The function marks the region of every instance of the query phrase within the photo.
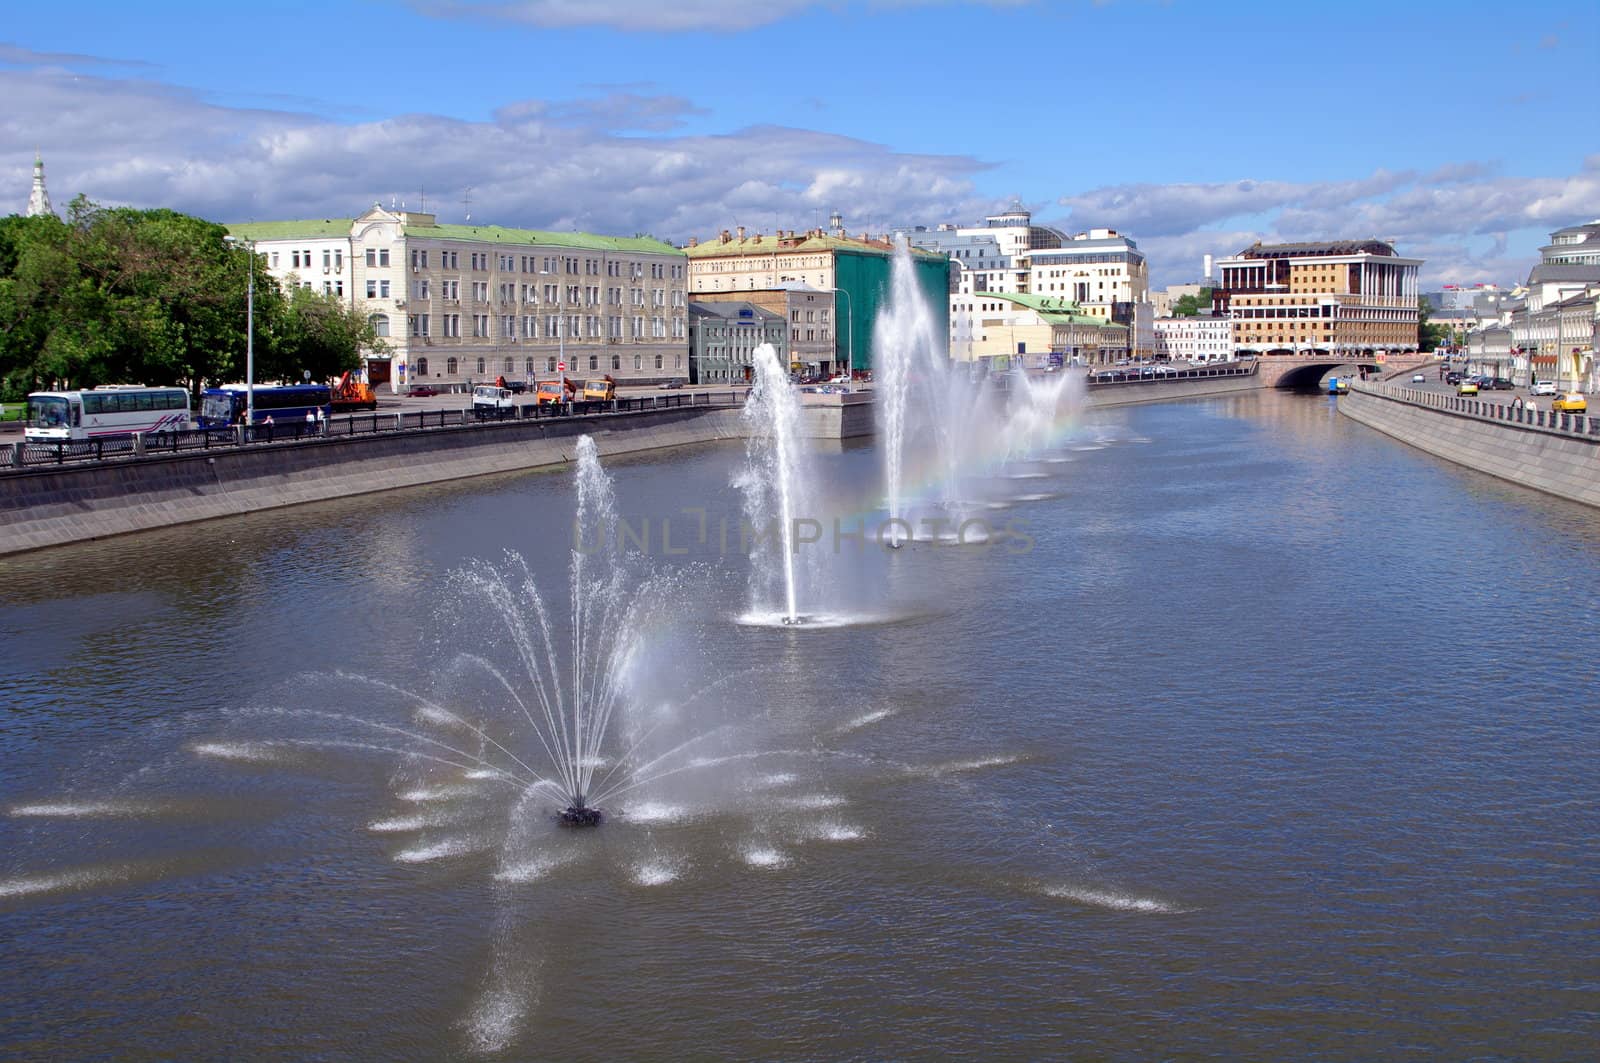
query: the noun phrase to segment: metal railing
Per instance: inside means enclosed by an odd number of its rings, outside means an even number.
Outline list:
[[[1258,372],[1258,363],[1253,361],[1246,363],[1230,364],[1224,367],[1204,367],[1156,372],[1146,372],[1143,367],[1127,367],[1088,373],[1087,383],[1090,387],[1117,384],[1143,384],[1226,377],[1242,377],[1254,375]]]
[[[731,391],[726,393],[692,392],[601,400],[584,400],[555,404],[522,403],[511,406],[389,412],[370,412],[336,416],[321,422],[287,421],[283,423],[150,433],[71,442],[22,442],[0,447],[0,469],[88,463],[203,450],[295,443],[319,439],[401,434],[470,426],[487,426],[530,421],[551,421],[582,417],[636,416],[658,410],[739,406],[745,401],[742,393]]]
[[[1600,437],[1600,418],[1584,413],[1541,409],[1533,405],[1514,405],[1509,401],[1495,401],[1391,384],[1368,384],[1354,385],[1357,389],[1374,391],[1382,396],[1415,405],[1482,420],[1569,435]]]

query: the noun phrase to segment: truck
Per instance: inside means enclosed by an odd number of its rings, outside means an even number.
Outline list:
[[[512,416],[514,409],[514,399],[511,391],[507,388],[490,385],[479,385],[473,388],[472,408],[475,415],[481,418],[494,418]]]
[[[553,405],[568,401],[577,394],[579,389],[576,383],[569,379],[538,382],[536,389],[536,404],[541,405]]]
[[[603,400],[607,401],[615,399],[615,380],[608,374],[599,379],[593,379],[586,382],[583,389],[583,400]]]
[[[377,406],[376,394],[369,384],[354,378],[350,372],[345,372],[330,389],[332,412],[347,412],[359,409],[376,410]]]

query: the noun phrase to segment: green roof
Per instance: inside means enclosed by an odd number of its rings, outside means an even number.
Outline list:
[[[412,223],[404,227],[408,236],[476,242],[527,245],[549,245],[590,250],[645,252],[677,255],[683,253],[670,244],[651,237],[611,237],[579,232],[555,232],[487,226],[444,224],[425,226]]]
[[[1035,294],[976,292],[974,298],[991,298],[1005,300],[1037,313],[1050,324],[1093,324],[1101,327],[1126,330],[1126,326],[1081,313],[1081,307],[1077,302],[1058,296],[1047,296]]]
[[[352,229],[353,219],[340,219],[230,223],[224,224],[231,235],[248,240],[263,240],[305,238],[349,237]]]
[[[682,249],[691,258],[704,258],[724,256],[739,256],[780,252],[805,252],[828,251],[870,254],[886,256],[892,254],[893,247],[879,242],[825,234],[812,233],[794,237],[782,237],[759,234],[741,239],[735,238],[725,243],[716,238]],[[945,253],[912,247],[912,254],[918,258],[943,260],[948,257]]]
[[[578,232],[552,232],[501,227],[446,224],[426,225],[410,222],[403,227],[407,236],[484,243],[550,246],[605,251],[627,251],[679,255],[680,251],[668,243],[649,237],[610,237]],[[226,225],[230,234],[248,240],[349,237],[355,223],[353,219],[323,219],[317,220],[253,222]]]

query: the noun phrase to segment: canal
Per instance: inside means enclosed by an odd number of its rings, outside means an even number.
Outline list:
[[[550,827],[550,806],[476,767],[530,759],[533,731],[503,709],[528,695],[513,631],[529,604],[484,599],[483,578],[532,571],[557,631],[565,635],[574,495],[570,471],[539,472],[292,509],[0,560],[0,1053],[11,1058],[1176,1058],[1579,1058],[1592,1054],[1600,931],[1600,803],[1597,799],[1600,523],[1592,512],[1449,465],[1339,418],[1330,398],[1265,393],[1084,416],[989,503],[990,546],[842,547],[824,575],[837,625],[796,629],[748,623],[747,557],[711,530],[740,518],[740,446],[687,449],[607,463],[621,517],[649,546],[660,605],[636,619],[640,650],[628,663],[641,741],[692,749],[685,770],[616,797],[597,830]],[[819,455],[817,478],[830,515],[879,505],[879,455],[865,445]],[[428,731],[446,713],[495,725]]]

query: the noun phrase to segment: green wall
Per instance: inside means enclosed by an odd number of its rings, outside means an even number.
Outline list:
[[[835,256],[835,284],[848,294],[848,300],[836,298],[839,313],[848,316],[850,326],[836,333],[836,359],[842,364],[853,334],[853,367],[858,370],[871,368],[873,364],[874,332],[879,311],[890,295],[892,260],[889,255],[838,251]],[[947,340],[949,333],[949,260],[941,256],[937,258],[914,257],[913,262],[918,282],[930,304],[936,335]]]

